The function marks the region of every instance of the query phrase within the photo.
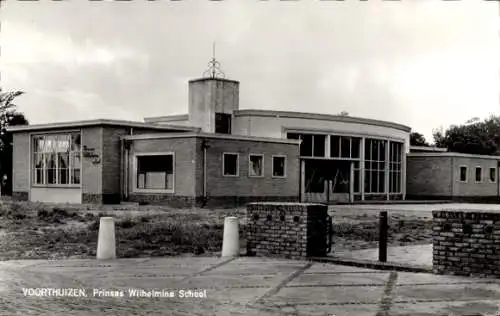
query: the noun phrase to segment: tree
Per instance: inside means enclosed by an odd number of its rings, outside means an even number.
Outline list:
[[[13,140],[12,134],[6,131],[7,126],[23,125],[27,125],[28,121],[23,114],[16,111],[16,105],[12,102],[15,98],[23,94],[23,91],[7,92],[2,92],[0,87],[0,180],[7,176],[7,182],[2,187],[2,194],[11,194],[12,188],[12,162]]]
[[[410,135],[410,145],[413,146],[426,146],[426,147],[430,146],[427,142],[425,138],[422,134],[416,132],[412,132]]]
[[[447,148],[448,151],[464,153],[487,155],[500,155],[500,116],[492,116],[482,121],[474,118],[461,125],[452,125],[445,132],[442,130],[435,130],[433,134],[434,140],[437,147]]]

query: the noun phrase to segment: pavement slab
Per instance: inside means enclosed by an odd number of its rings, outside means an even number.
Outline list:
[[[336,315],[370,316],[443,315],[496,315],[500,310],[500,284],[497,280],[405,272],[383,271],[322,263],[266,258],[249,258],[223,259],[212,257],[178,257],[154,259],[149,258],[102,261],[77,259],[52,261],[42,260],[10,261],[0,262],[0,315],[226,315]],[[22,288],[56,288],[60,289],[75,288],[82,289],[86,296],[25,296]],[[157,289],[161,293],[174,293],[161,297],[137,297],[129,295],[128,289],[145,290]],[[181,297],[180,290],[191,290],[195,293],[205,293],[207,297]],[[123,296],[101,296],[98,291],[123,291]]]

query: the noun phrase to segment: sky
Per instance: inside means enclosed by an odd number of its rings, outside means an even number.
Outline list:
[[[53,1],[30,1],[4,0],[0,12],[1,29],[0,36],[0,85],[4,91],[21,90],[27,92],[14,102],[32,124],[101,118],[143,121],[144,117],[188,113],[188,80],[201,77],[212,55],[212,43],[216,41],[216,55],[227,78],[240,81],[240,108],[311,112],[334,114],[347,111],[349,115],[391,121],[407,125],[431,141],[433,129],[463,123],[473,117],[483,118],[500,112],[500,11],[498,1],[465,0],[457,1],[425,0],[382,1],[330,1],[310,0],[288,1],[269,0],[229,1],[188,0],[178,1],[89,1],[77,0]]]

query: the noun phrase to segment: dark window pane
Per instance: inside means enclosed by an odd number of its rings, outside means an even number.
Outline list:
[[[326,136],[324,135],[314,135],[314,156],[317,157],[325,157],[325,144]]]
[[[361,139],[359,138],[352,138],[352,144],[351,146],[352,150],[351,154],[352,158],[360,158],[360,147]]]
[[[57,173],[57,169],[53,168],[51,168],[47,170],[47,183],[50,184],[57,184],[56,173]]]
[[[482,180],[482,168],[478,167],[476,168],[475,169],[475,178],[476,182],[481,182]]]
[[[296,133],[287,133],[287,139],[291,139],[298,140],[300,139],[300,135]]]
[[[381,193],[385,192],[385,183],[386,185],[385,176],[385,172],[383,171],[379,171],[378,174],[379,179],[378,184],[379,182],[378,188],[378,192]]]
[[[350,158],[351,156],[351,148],[350,137],[341,137],[341,157],[344,158]]]
[[[370,185],[371,183],[371,171],[367,170],[366,172],[365,170],[364,188],[364,189],[366,193],[370,193],[371,191]]]
[[[385,161],[386,159],[386,142],[384,141],[379,141],[379,152],[380,150],[379,159],[381,161]]]
[[[371,160],[371,140],[369,139],[365,139],[365,159],[367,160]]]
[[[285,175],[285,157],[273,157],[273,176],[280,177],[286,176]]]
[[[490,168],[490,173],[489,177],[491,182],[495,182],[496,180],[496,168]]]
[[[308,134],[304,134],[306,135],[302,135],[302,142],[300,148],[300,155],[302,156],[306,156],[311,157],[313,153],[312,151],[313,145],[313,136]]]
[[[137,188],[142,189],[149,189],[156,190],[173,189],[173,155],[155,155],[151,156],[137,156]]]
[[[76,184],[80,184],[80,169],[73,169],[72,172],[72,176],[71,183]]]
[[[353,184],[354,188],[353,189],[355,193],[359,193],[360,191],[360,171],[358,170],[354,170],[354,175]]]
[[[221,113],[215,113],[215,133],[230,134],[231,134],[231,114]]]
[[[71,146],[71,150],[74,151],[80,151],[81,145],[81,134],[79,133],[75,133],[73,134],[72,135]]]
[[[460,181],[467,181],[467,167],[460,167]]]
[[[223,165],[224,169],[223,171],[225,176],[236,176],[238,173],[238,155],[236,154],[224,154],[223,160],[224,158]]]
[[[340,157],[340,147],[339,149],[340,143],[340,136],[337,136],[334,135],[330,136],[330,156],[333,157]]]
[[[59,177],[59,184],[69,184],[69,169],[65,169],[67,168],[63,169],[58,169],[59,173],[58,175]]]

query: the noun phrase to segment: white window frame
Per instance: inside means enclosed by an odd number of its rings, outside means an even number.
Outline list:
[[[44,188],[81,188],[83,179],[83,134],[82,130],[62,130],[64,131],[59,131],[43,133],[29,133],[30,141],[30,152],[29,161],[30,169],[29,176],[31,187]],[[70,149],[68,159],[68,163],[69,183],[65,184],[56,183],[52,184],[47,183],[47,175],[44,171],[42,175],[42,183],[36,183],[36,172],[34,156],[36,154],[48,154],[44,152],[35,152],[34,149],[35,145],[34,141],[36,137],[70,135],[76,133],[80,133],[80,151],[79,149],[80,159],[79,167],[80,173],[80,179],[79,183],[71,183],[72,171],[77,168],[72,168],[70,163],[72,154],[78,151],[71,151],[72,144],[70,140]],[[59,182],[59,160],[56,154],[56,182]],[[45,158],[42,162],[42,170],[47,170],[45,165],[46,163]]]
[[[239,153],[233,152],[223,152],[222,155],[222,176],[225,177],[239,177],[240,170],[239,161]],[[225,155],[236,155],[236,175],[226,175],[224,171],[225,171],[225,158],[224,160]]]
[[[272,155],[272,159],[271,163],[272,167],[272,178],[281,178],[279,179],[287,178],[287,156],[285,155]],[[277,158],[284,158],[284,172],[283,176],[275,176],[274,173],[274,160],[275,156]]]
[[[468,166],[464,165],[460,165],[462,166],[459,166],[459,182],[463,183],[467,183],[468,181]],[[465,168],[465,180],[462,180],[461,177],[461,169],[464,168]]]
[[[483,181],[483,173],[482,169],[484,169],[480,166],[476,166],[474,169],[474,182],[477,183],[482,183]],[[480,174],[480,179],[481,180],[477,181],[477,169],[480,169],[481,173]]]
[[[139,153],[134,153],[133,158],[133,187],[132,191],[136,193],[175,193],[176,166],[175,157],[175,152],[143,152]],[[172,170],[173,174],[172,179],[172,189],[140,189],[137,187],[138,167],[138,158],[145,156],[168,156],[172,156],[172,162],[173,166]]]
[[[497,167],[491,167],[487,170],[489,170],[488,177],[488,181],[491,183],[496,183],[497,181],[497,171],[498,173]],[[495,170],[494,171],[495,178],[493,182],[491,179],[491,170]]]
[[[264,176],[264,155],[262,154],[256,154],[252,153],[248,155],[248,176],[252,178],[263,178]],[[261,157],[262,161],[262,166],[261,175],[251,175],[250,172],[252,165],[251,161],[251,157]]]

